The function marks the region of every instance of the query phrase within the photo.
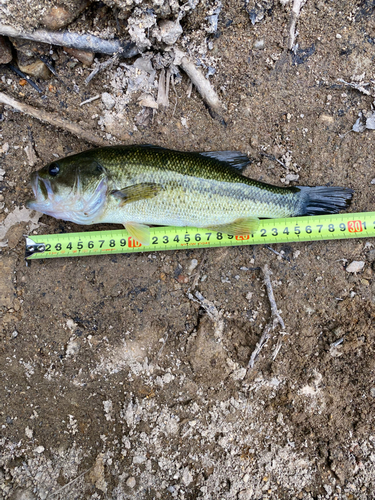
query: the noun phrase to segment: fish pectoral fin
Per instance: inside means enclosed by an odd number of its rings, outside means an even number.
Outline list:
[[[211,226],[208,229],[219,232],[222,232],[226,234],[239,235],[250,235],[255,233],[259,225],[259,219],[255,217],[251,217],[249,218],[240,218],[230,223],[226,224]]]
[[[124,224],[125,228],[133,238],[143,245],[149,245],[150,243],[150,230],[149,226],[142,224],[134,222],[129,222]]]
[[[122,206],[128,203],[152,198],[156,196],[164,189],[160,184],[154,183],[141,183],[129,186],[128,186],[120,190],[115,190],[111,191],[111,195],[115,197],[120,199],[121,201],[119,206]]]

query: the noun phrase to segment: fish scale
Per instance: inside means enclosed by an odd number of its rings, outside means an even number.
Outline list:
[[[320,215],[326,213],[336,213],[350,203],[353,191],[347,188],[318,186],[314,187],[301,186],[285,188],[266,184],[243,176],[239,169],[247,165],[249,161],[245,154],[237,152],[224,151],[214,152],[182,152],[149,145],[115,146],[96,149],[70,156],[53,162],[32,175],[32,183],[35,199],[27,201],[27,206],[57,218],[87,225],[102,222],[123,224],[133,237],[142,243],[148,243],[150,236],[149,225],[184,226],[213,229],[224,233],[237,235],[254,233],[259,223],[259,218],[277,218],[301,215]]]
[[[122,148],[104,149],[96,156],[102,164],[109,164],[112,176],[109,189],[120,189],[125,186],[147,182],[152,182],[165,186],[164,191],[157,197],[125,205],[119,209],[117,201],[113,199],[107,200],[107,206],[100,221],[106,222],[130,220],[151,224],[176,225],[189,225],[194,224],[200,227],[229,223],[240,217],[284,217],[297,210],[299,198],[296,194],[299,190],[295,188],[287,189],[261,183],[245,177],[226,164],[212,158],[205,157],[195,153],[187,153],[148,147],[144,149],[136,147],[126,149]],[[127,178],[125,182],[124,170]]]

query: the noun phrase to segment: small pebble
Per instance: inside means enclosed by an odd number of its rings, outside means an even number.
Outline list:
[[[364,261],[353,261],[346,267],[346,271],[350,273],[357,273],[363,270],[365,263]]]
[[[110,110],[111,109],[115,106],[115,100],[112,95],[106,92],[104,92],[101,97],[102,99],[102,101],[106,109]]]
[[[27,426],[25,429],[25,433],[28,438],[31,439],[33,436],[33,430],[31,429]]]
[[[95,54],[91,52],[76,49],[72,48],[64,48],[64,49],[68,54],[77,59],[81,62],[86,66],[91,66],[94,60]]]
[[[189,278],[188,277],[183,275],[179,275],[177,279],[178,282],[181,283],[187,283],[189,282]]]
[[[44,16],[43,21],[44,26],[48,29],[53,30],[57,30],[63,28],[72,22],[87,6],[90,2],[87,0],[76,0],[73,2],[58,2],[64,4],[69,4],[69,6],[59,5],[53,6],[48,10]],[[48,7],[48,2],[46,4]]]
[[[186,486],[187,486],[193,481],[193,477],[188,468],[186,466],[185,468],[182,475],[182,480],[185,485]]]
[[[260,50],[264,49],[265,45],[265,43],[264,39],[260,39],[255,41],[253,46],[255,50],[256,49]]]
[[[375,387],[373,387],[370,389],[370,393],[372,397],[375,397]]]
[[[0,36],[0,64],[6,64],[12,61],[13,56],[12,55],[11,45],[6,37]]]
[[[18,336],[18,332],[16,330],[12,332],[11,338],[13,339],[17,337]]]
[[[38,446],[38,447],[34,449],[34,453],[35,452],[39,454],[43,453],[45,450],[46,449],[42,446]]]
[[[66,352],[66,356],[69,357],[73,357],[77,355],[80,349],[80,344],[77,340],[73,339],[70,339],[67,345]]]
[[[126,482],[127,486],[131,488],[134,488],[136,484],[136,481],[134,477],[129,477]]]
[[[174,45],[177,40],[180,36],[182,34],[183,30],[179,22],[179,21],[174,22],[170,20],[164,20],[159,23],[160,34],[162,41],[168,45]]]
[[[188,269],[188,273],[191,274],[193,270],[197,267],[198,263],[197,259],[192,259]]]

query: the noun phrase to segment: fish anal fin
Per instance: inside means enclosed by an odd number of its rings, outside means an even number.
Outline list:
[[[226,224],[211,226],[208,229],[215,231],[239,236],[240,235],[250,235],[255,233],[259,225],[259,219],[255,217],[251,217],[247,218],[240,218],[230,223]]]
[[[142,183],[138,184],[132,185],[119,190],[112,190],[111,195],[121,200],[119,207],[129,203],[152,198],[158,195],[163,188],[160,184],[154,183]]]
[[[149,226],[142,224],[134,222],[128,222],[124,224],[125,228],[133,238],[143,245],[149,245],[150,243],[150,230]]]

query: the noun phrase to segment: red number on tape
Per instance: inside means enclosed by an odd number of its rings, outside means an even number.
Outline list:
[[[360,232],[364,231],[363,230],[362,224],[360,220],[356,220],[354,221],[348,221],[348,231],[351,233]]]

